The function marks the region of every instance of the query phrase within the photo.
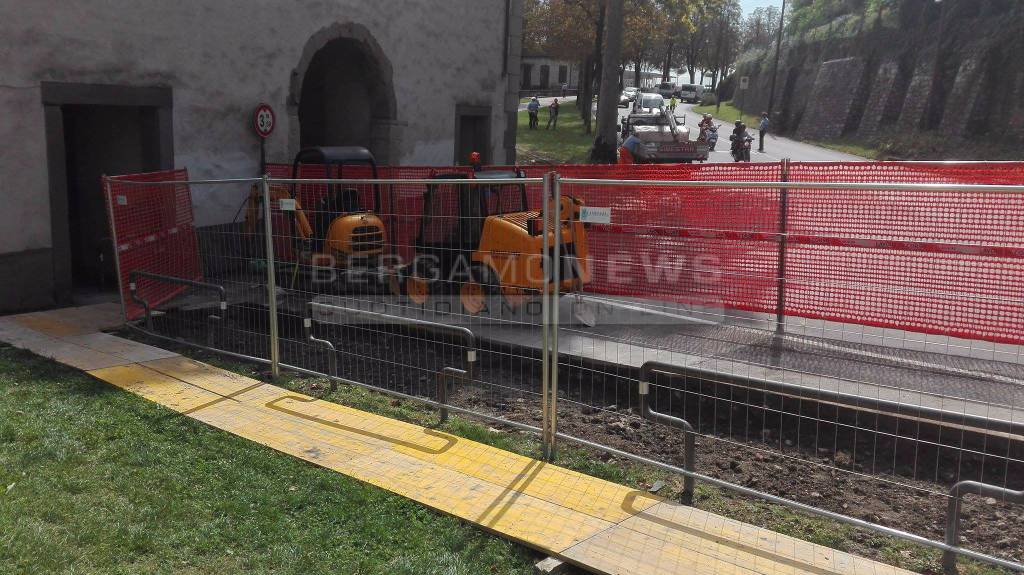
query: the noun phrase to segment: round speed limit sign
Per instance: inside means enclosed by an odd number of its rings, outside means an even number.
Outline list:
[[[275,124],[275,116],[271,107],[267,104],[261,103],[255,109],[253,117],[253,123],[256,133],[262,138],[267,138],[273,131]]]

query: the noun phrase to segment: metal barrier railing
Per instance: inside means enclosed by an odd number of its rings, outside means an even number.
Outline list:
[[[957,532],[963,494],[975,493],[1019,504],[1024,493],[982,481],[958,480],[946,496],[946,478],[918,484],[919,450],[934,450],[936,458],[995,458],[1009,470],[1024,464],[1011,446],[999,457],[990,447],[953,443],[941,430],[949,428],[1015,445],[1024,432],[1015,410],[1015,371],[993,371],[989,379],[1004,386],[979,399],[951,384],[947,390],[929,386],[917,379],[986,380],[987,369],[919,358],[910,346],[891,356],[865,344],[851,345],[816,335],[866,329],[823,319],[803,320],[787,314],[788,289],[797,282],[827,281],[792,275],[790,249],[828,243],[836,233],[797,237],[786,218],[801,205],[798,190],[877,192],[939,191],[966,194],[1019,194],[1024,186],[792,182],[784,164],[778,182],[622,180],[562,177],[469,179],[238,179],[229,184],[258,183],[260,220],[247,231],[217,231],[228,246],[212,255],[213,243],[200,247],[200,258],[219,257],[231,275],[221,286],[215,276],[198,282],[132,269],[131,300],[142,307],[146,332],[180,342],[181,335],[157,333],[147,296],[136,291],[135,278],[147,278],[217,292],[221,313],[209,319],[224,324],[231,306],[234,340],[247,339],[241,349],[259,349],[259,354],[228,349],[230,341],[187,343],[270,364],[273,376],[283,369],[329,378],[333,390],[340,381],[437,408],[443,421],[450,411],[539,434],[544,458],[554,459],[557,443],[572,443],[683,476],[682,501],[692,504],[697,481],[943,551],[943,566],[953,572],[957,555],[1023,571],[1018,561],[959,547]],[[427,309],[406,290],[396,296],[365,284],[345,285],[338,292],[294,278],[315,266],[302,260],[306,242],[271,185],[368,187],[388,186],[410,205],[425,201],[425,187],[523,186],[523,224],[537,241],[545,287],[533,295],[483,283],[483,301],[492,295],[503,302],[533,297],[540,303],[539,321],[519,308],[490,318],[458,309],[459,298],[473,277],[440,281],[450,312]],[[774,199],[772,226],[704,228],[681,220],[617,222],[630,231],[630,241],[678,247],[693,237],[728,244],[748,240],[770,246],[772,262],[760,270],[775,296],[766,310],[751,311],[727,307],[691,311],[701,318],[662,338],[662,329],[638,321],[619,329],[585,326],[560,318],[566,260],[575,260],[578,237],[559,233],[566,226],[575,233],[577,212],[563,213],[562,197],[583,193],[612,202],[616,195],[597,191],[631,187],[655,190],[655,211],[683,204],[695,190],[771,191]],[[793,474],[818,468],[859,481],[884,481],[890,486],[948,498],[946,540],[941,541],[829,508],[800,494],[783,494],[715,472],[716,451],[767,453],[797,467]],[[393,203],[378,214],[387,225],[387,251],[418,253],[424,232],[403,235],[398,225],[410,216]],[[560,431],[559,418],[577,418],[585,408],[595,428],[627,429],[620,443],[578,424],[574,435]],[[1017,245],[979,240],[942,249],[1014,255]],[[648,308],[666,317],[685,317],[661,300],[620,306],[619,314],[642,316]],[[922,240],[851,238],[851,242],[874,249],[920,249]],[[912,443],[914,474],[908,479],[897,472],[899,441]],[[876,380],[873,369],[912,372],[916,387]],[[602,232],[606,243],[634,246],[600,224],[584,220],[591,238]],[[750,277],[752,266],[741,257],[733,269],[719,270],[725,279]],[[483,227],[486,217],[473,215],[454,221],[457,229]],[[876,446],[892,443],[892,471],[875,472],[875,464],[890,455]],[[611,206],[585,202],[589,206],[628,211],[638,203],[633,196]],[[443,224],[460,205],[449,203],[432,218]],[[493,254],[477,245],[468,261],[474,265]],[[321,321],[317,312],[347,316],[360,322]],[[750,432],[777,436],[777,444],[749,438]],[[700,454],[700,463],[712,471],[698,472],[698,443],[715,447]],[[845,467],[835,462],[842,448],[853,450]],[[686,379],[687,386],[664,385],[658,377]],[[600,266],[608,253],[590,254],[590,267]],[[947,296],[959,286],[937,286],[932,292]],[[907,293],[923,298],[929,292],[907,285]],[[682,295],[684,279],[664,289]],[[451,356],[451,344],[461,352],[461,368]],[[711,201],[716,210],[727,212],[731,204]],[[867,436],[866,464],[857,463]],[[694,264],[664,264],[692,272]],[[819,461],[822,449],[832,454],[832,462]],[[879,421],[900,420],[893,431]],[[650,446],[664,439],[668,447],[660,451]],[[444,247],[445,258],[464,248]],[[320,207],[305,206],[312,221]],[[734,194],[728,202],[744,202],[745,194]],[[216,185],[214,180],[195,180],[196,185]],[[936,438],[921,429],[939,429]],[[851,371],[833,372],[840,363]]]
[[[174,284],[215,292],[219,296],[218,309],[221,315],[211,314],[207,316],[211,323],[208,330],[207,344],[212,347],[215,331],[215,324],[221,321],[228,308],[226,291],[223,286],[200,281],[137,270],[132,270],[129,274],[129,287],[131,300],[143,307],[144,311],[144,319],[148,330],[154,331],[151,306],[148,300],[138,296],[137,282],[140,277],[155,281]]]
[[[436,394],[442,422],[448,419],[447,397],[449,383],[460,380],[471,384],[474,380],[477,357],[477,337],[469,328],[365,310],[322,303],[309,302],[308,307],[310,315],[305,321],[308,331],[316,319],[313,312],[318,309],[378,321],[393,326],[401,326],[414,329],[422,333],[460,340],[465,353],[463,370],[447,365],[438,373],[437,380],[438,386]],[[332,359],[333,376],[337,376],[337,351],[328,340],[314,338],[310,332],[306,332],[310,342],[318,344],[328,350]]]
[[[997,486],[974,481],[961,481],[950,489],[945,531],[945,543],[949,548],[944,551],[942,561],[943,567],[946,573],[953,574],[957,572],[957,558],[958,552],[953,550],[959,545],[959,537],[961,506],[964,495],[972,494],[990,497],[1016,504],[1024,504],[1024,490],[1016,491]],[[1007,567],[1017,570],[1023,570],[1018,563]]]

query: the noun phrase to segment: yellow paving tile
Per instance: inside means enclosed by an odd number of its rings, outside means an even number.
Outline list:
[[[5,319],[12,321],[43,334],[54,337],[65,337],[99,332],[103,330],[115,328],[123,324],[120,305],[111,303],[56,309],[11,316]]]
[[[109,354],[80,345],[72,343],[64,339],[53,338],[22,342],[19,346],[45,357],[52,359],[69,366],[86,371],[122,365],[129,365],[133,363],[129,360],[115,355]]]
[[[63,341],[89,348],[93,350],[121,358],[134,363],[138,363],[165,358],[177,357],[179,354],[152,346],[104,333],[98,332],[64,337]]]
[[[402,454],[387,452],[386,456],[376,453],[352,462],[356,468],[349,471],[352,476],[404,496],[440,511],[463,519],[488,530],[553,554],[606,530],[614,524],[572,509],[556,505],[517,491],[514,485],[503,486],[473,477]]]
[[[168,376],[176,378],[212,392],[223,395],[231,395],[260,382],[257,380],[180,356],[141,362],[142,365]]]
[[[662,500],[648,494],[556,466],[538,462],[530,458],[414,425],[371,414],[328,402],[318,401],[271,386],[265,386],[238,396],[238,400],[251,404],[262,404],[281,412],[306,419],[312,422],[386,442],[393,450],[433,463],[455,469],[468,475],[505,485],[516,481],[517,490],[556,504],[571,507],[595,517],[614,522],[624,520],[636,511],[646,508]],[[628,498],[631,508],[624,508]]]
[[[41,333],[54,337],[62,337],[92,333],[96,330],[60,319],[57,315],[46,312],[37,312],[16,316],[12,319],[23,326]]]
[[[204,390],[136,364],[89,371],[90,375],[179,412],[186,412],[220,398],[217,394]]]
[[[766,575],[898,575],[910,573],[890,566],[854,556],[692,508],[665,501],[639,513],[615,527],[566,551],[563,556],[569,560],[595,566],[603,573],[646,573],[659,574],[699,572],[716,573],[758,573]],[[620,553],[623,549],[660,550],[655,553]]]
[[[41,312],[59,316],[62,320],[97,332],[114,329],[122,326],[124,322],[120,303],[102,303],[91,305],[63,308]]]
[[[354,458],[379,451],[379,447],[359,438],[336,433],[331,430],[306,425],[267,413],[251,406],[229,400],[218,403],[216,408],[198,409],[188,414],[193,418],[218,428],[289,454],[340,471],[343,465]]]
[[[435,464],[397,450],[394,440],[382,436],[380,425],[375,431],[351,430],[325,425],[330,422],[339,427],[344,419],[326,409],[311,410],[316,419],[291,413],[291,408],[312,406],[298,397],[283,391],[276,401],[290,409],[286,413],[248,401],[244,403],[232,399],[192,412],[191,417],[283,452],[340,472],[407,497],[437,510],[469,521],[513,539],[551,553],[567,548],[614,525],[582,511],[558,505],[518,491],[519,478],[514,478],[506,485],[491,480],[467,475],[449,467]],[[474,443],[467,440],[450,436],[438,437],[424,436],[425,450],[442,450],[454,442]],[[530,476],[528,469],[523,471],[522,477]],[[534,460],[535,469],[544,465]]]

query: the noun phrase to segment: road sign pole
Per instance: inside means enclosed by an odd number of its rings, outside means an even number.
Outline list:
[[[272,108],[268,104],[260,103],[253,112],[252,121],[253,128],[260,140],[260,175],[264,175],[266,170],[266,140],[273,131],[276,124],[276,118]]]

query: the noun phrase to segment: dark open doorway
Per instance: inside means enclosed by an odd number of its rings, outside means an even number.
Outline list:
[[[490,107],[481,106],[456,105],[455,144],[455,165],[468,165],[471,152],[480,152],[482,162],[486,165],[491,163],[490,128]]]
[[[57,304],[89,303],[117,298],[118,288],[114,250],[105,198],[101,183],[101,176],[166,169],[173,166],[169,89],[44,83],[43,97],[46,113],[54,273],[54,299]]]
[[[329,42],[313,56],[303,80],[298,112],[300,124],[300,147],[323,146],[363,146],[380,156],[381,151],[374,149],[373,131],[374,120],[391,120],[391,96],[380,66],[359,42],[348,38],[338,38]]]
[[[158,156],[159,138],[156,123],[156,109],[151,107],[129,107],[69,105],[62,107],[65,146],[71,269],[74,296],[79,299],[116,290],[117,282],[113,245],[104,194],[100,179],[103,174],[124,174],[159,170],[161,164]]]

